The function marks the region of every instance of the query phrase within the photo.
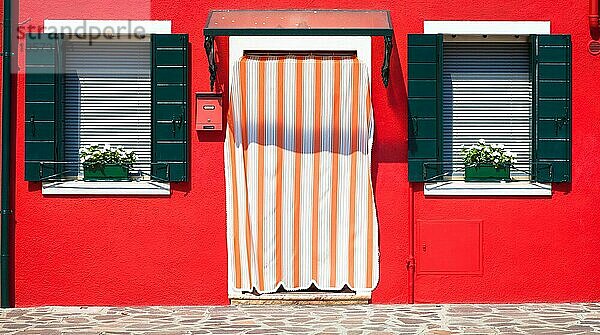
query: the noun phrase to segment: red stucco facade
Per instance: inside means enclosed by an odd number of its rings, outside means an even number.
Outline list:
[[[424,197],[422,184],[414,184],[414,220],[481,220],[482,273],[463,275],[416,274],[414,286],[415,302],[475,302],[600,301],[600,206],[600,103],[600,57],[588,54],[587,45],[591,38],[586,18],[588,1],[475,1],[460,0],[449,2],[422,0],[409,2],[383,1],[375,3],[360,1],[270,1],[242,0],[234,4],[183,0],[71,1],[59,0],[49,3],[21,0],[19,21],[31,19],[30,24],[42,26],[44,19],[106,19],[171,20],[173,33],[189,33],[191,55],[190,84],[192,92],[210,90],[202,30],[209,10],[224,8],[249,9],[287,8],[375,8],[391,10],[395,35],[389,88],[385,88],[378,75],[383,59],[383,38],[373,38],[373,70],[372,91],[375,120],[375,137],[373,151],[373,179],[380,230],[380,281],[372,296],[372,303],[409,303],[409,274],[406,264],[409,254],[409,184],[407,180],[407,33],[423,33],[423,20],[550,20],[552,34],[570,34],[572,38],[572,183],[553,185],[552,197]],[[59,305],[196,305],[227,304],[227,270],[225,188],[223,154],[224,132],[190,132],[190,182],[172,184],[172,196],[166,197],[42,196],[40,183],[24,181],[24,73],[20,71],[18,81],[15,145],[15,219],[13,239],[14,299],[16,306]],[[217,38],[220,82],[227,87],[227,38]],[[23,41],[20,41],[19,68],[24,69]]]

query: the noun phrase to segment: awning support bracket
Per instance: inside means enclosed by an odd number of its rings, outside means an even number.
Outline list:
[[[204,47],[207,55],[208,63],[208,67],[210,75],[210,82],[211,92],[214,88],[214,85],[216,81],[217,71],[217,66],[215,57],[214,46],[214,36],[205,35]]]
[[[390,60],[393,47],[392,38],[392,36],[384,36],[385,49],[384,62],[383,60],[382,71],[382,79],[385,87],[388,87],[389,80],[390,66]]]

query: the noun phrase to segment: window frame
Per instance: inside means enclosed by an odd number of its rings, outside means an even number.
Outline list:
[[[542,183],[530,180],[490,183],[466,182],[462,180],[446,180],[444,181],[424,182],[424,195],[435,196],[499,196],[503,195],[514,196],[552,196],[552,182]],[[461,35],[525,35],[550,34],[550,21],[424,21],[424,34]],[[534,140],[535,124],[532,124],[532,143]],[[536,153],[532,151],[532,159]],[[444,120],[439,120],[441,125]]]
[[[78,179],[77,180],[55,181],[42,181],[42,194],[47,195],[163,195],[170,195],[170,181],[150,180],[133,180],[118,182],[107,181],[105,182],[91,182]],[[158,34],[172,34],[171,29],[171,21],[129,20],[45,20],[43,33],[55,33],[70,32],[85,35],[81,37],[90,37],[98,32],[92,30],[92,27],[100,29],[103,32],[117,32],[122,35],[126,35],[138,34],[141,30],[146,36]],[[151,50],[152,55],[155,51]]]
[[[514,35],[495,35],[484,37],[481,35],[452,35],[444,34],[442,43],[443,53],[445,53],[446,43],[453,43],[460,44],[460,42],[486,43],[496,43],[500,44],[504,42],[522,44],[525,48],[529,49],[531,44],[529,35],[515,37]],[[529,135],[529,146],[528,175],[519,175],[517,176],[511,175],[511,182],[532,182],[531,173],[533,173],[534,149],[534,136],[535,124],[533,86],[534,84],[532,64],[528,61],[529,68],[527,73],[531,87],[530,93],[531,97],[528,129]],[[446,127],[445,111],[442,111],[440,123],[441,128],[440,132],[442,151],[441,155],[445,157],[446,153],[445,151],[446,141],[454,139],[445,137],[443,131]],[[451,173],[444,177],[444,181],[465,181],[462,177],[454,175],[457,171],[453,169],[452,171],[441,171]],[[445,110],[446,105],[445,96],[446,95],[442,94],[442,109]],[[444,86],[446,82],[443,75],[441,85]],[[444,158],[442,161],[444,167],[447,162]],[[445,56],[441,64],[445,64],[446,58]],[[444,65],[441,70],[444,71]],[[451,162],[449,165],[454,166]],[[479,137],[485,138],[483,135]],[[531,54],[528,58],[531,59]],[[516,159],[523,159],[518,157]]]
[[[152,66],[151,61],[152,57],[151,42],[150,36],[145,36],[141,38],[123,39],[109,39],[105,37],[101,37],[93,41],[106,42],[115,44],[127,42],[138,43],[143,43],[148,50],[147,59],[149,65],[148,72],[148,78],[150,86],[150,94],[152,90],[151,86],[152,82],[151,74],[152,72]],[[68,74],[67,69],[68,65],[67,60],[71,42],[72,43],[87,43],[87,39],[78,37],[75,35],[67,35],[63,43],[63,55],[62,53],[65,74]],[[67,103],[66,98],[68,90],[67,87],[67,79],[66,76],[63,80],[65,86],[63,91],[65,99],[64,105],[63,118],[65,133],[63,137],[65,148],[63,149],[66,162],[67,150],[66,146],[67,140],[66,130],[67,128]],[[78,167],[78,171],[71,175],[65,175],[69,181],[83,181],[83,173],[80,166]],[[148,100],[148,121],[147,126],[151,128],[152,126],[152,106],[151,97]],[[153,179],[148,175],[142,174],[138,177],[132,177],[136,179],[131,181],[148,181]],[[147,149],[150,154],[152,150],[152,128],[149,131],[149,146]],[[147,174],[151,169],[151,156],[149,161],[143,164]],[[139,171],[135,169],[130,171],[136,172]],[[81,151],[81,143],[79,149]],[[81,123],[78,127],[81,128]],[[79,128],[79,133],[82,131]]]

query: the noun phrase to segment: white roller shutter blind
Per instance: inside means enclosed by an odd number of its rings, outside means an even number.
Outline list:
[[[444,170],[449,171],[463,167],[461,145],[469,146],[481,138],[490,143],[504,144],[506,148],[517,154],[516,169],[529,171],[531,158],[532,86],[529,73],[529,54],[528,43],[518,42],[444,42],[443,51],[443,148]],[[511,175],[525,179],[528,173],[512,170]],[[453,172],[454,177],[464,176],[463,171]]]
[[[151,150],[151,64],[150,43],[146,41],[127,42],[119,41],[93,41],[91,45],[86,41],[69,41],[65,46],[66,97],[65,106],[65,159],[70,162],[79,161],[79,149],[90,144],[109,144],[113,146],[122,146],[135,152],[138,158],[133,168],[150,174]]]

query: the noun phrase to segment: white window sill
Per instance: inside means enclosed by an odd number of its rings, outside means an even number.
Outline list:
[[[424,195],[427,196],[552,196],[552,184],[538,183],[525,181],[509,182],[476,182],[454,181],[445,181],[447,182],[426,183],[424,187]]]
[[[170,195],[170,183],[152,181],[66,181],[61,181],[57,182],[46,182],[42,184],[42,194],[45,195],[152,195],[159,196]]]

